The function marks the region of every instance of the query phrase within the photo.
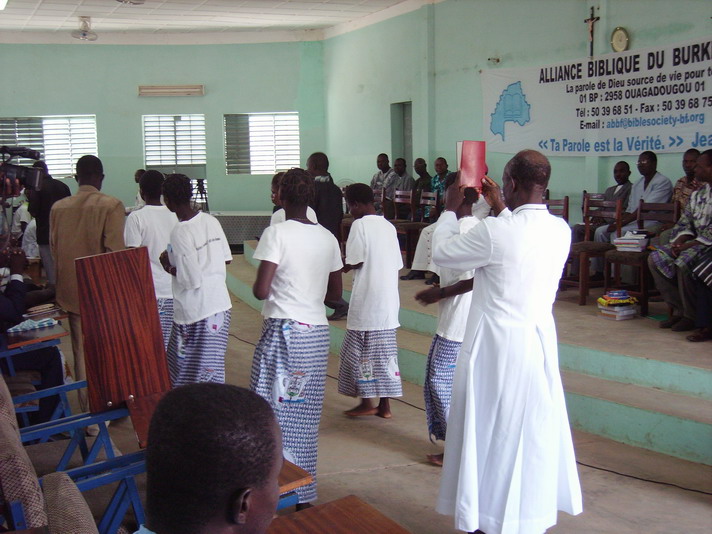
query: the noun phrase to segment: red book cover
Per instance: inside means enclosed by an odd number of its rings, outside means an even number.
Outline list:
[[[479,191],[481,190],[482,180],[486,173],[486,150],[484,141],[462,141],[462,149],[460,163],[460,181],[462,187],[474,187]]]

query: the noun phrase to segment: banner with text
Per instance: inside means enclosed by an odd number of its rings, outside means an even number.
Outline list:
[[[657,153],[681,152],[693,147],[702,151],[712,147],[712,37],[706,37],[680,44],[605,55],[538,68],[497,69],[482,72],[484,135],[488,151],[513,153],[525,148],[536,148],[548,155],[566,156],[597,155],[633,155],[649,149]]]

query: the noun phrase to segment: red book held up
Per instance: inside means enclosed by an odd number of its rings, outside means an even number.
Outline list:
[[[486,173],[486,150],[484,141],[462,141],[459,170],[460,168],[460,181],[462,187],[473,187],[481,192],[482,180]]]

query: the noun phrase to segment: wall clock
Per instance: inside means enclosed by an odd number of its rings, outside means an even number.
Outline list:
[[[629,35],[626,29],[622,27],[616,27],[612,32],[610,41],[613,51],[617,52],[621,52],[627,50],[629,45]]]

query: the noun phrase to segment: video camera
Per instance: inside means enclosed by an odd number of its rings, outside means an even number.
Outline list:
[[[10,190],[19,192],[21,188],[32,190],[40,190],[45,171],[41,168],[20,166],[9,163],[10,160],[15,157],[21,157],[36,160],[40,160],[41,156],[39,152],[25,147],[15,147],[1,146],[0,153],[2,160],[0,163],[0,174],[4,175],[4,179],[6,183],[9,181]]]

